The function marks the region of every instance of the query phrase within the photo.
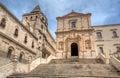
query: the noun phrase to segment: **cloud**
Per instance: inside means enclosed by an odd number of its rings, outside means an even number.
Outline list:
[[[91,19],[92,25],[96,25],[113,24],[118,24],[116,23],[120,24],[120,7],[119,3],[120,5],[120,0],[28,0],[30,1],[26,0],[0,0],[0,2],[4,3],[5,7],[6,5],[7,7],[11,12],[12,10],[12,13],[20,19],[22,14],[30,12],[35,6],[39,4],[41,8],[42,11],[44,12],[48,19],[48,27],[50,31],[54,37],[55,38],[56,36],[54,32],[56,31],[57,25],[56,17],[65,15],[66,14],[72,11],[72,10],[83,13],[92,13],[92,15]]]
[[[88,13],[92,13],[92,15],[91,19],[92,25],[100,25],[109,24],[114,23],[112,24],[119,23],[120,23],[118,16],[119,18],[120,16],[120,11],[119,13],[120,4],[119,6],[120,2],[119,0],[110,1],[112,0],[43,0],[39,1],[39,2],[41,6],[43,2],[44,3],[42,7],[44,11],[48,18],[49,26],[50,31],[51,31],[55,38],[55,36],[54,31],[55,33],[57,25],[56,17],[65,15],[66,14],[72,11],[73,10],[78,11],[76,12]]]

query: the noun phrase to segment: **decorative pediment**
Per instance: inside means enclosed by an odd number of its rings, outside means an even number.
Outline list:
[[[63,16],[64,17],[76,16],[81,15],[85,15],[85,14],[72,11],[72,12],[68,14]]]
[[[57,17],[57,19],[61,18],[72,17],[83,16],[90,15],[91,17],[91,13],[89,13],[85,14],[73,11],[61,17]]]

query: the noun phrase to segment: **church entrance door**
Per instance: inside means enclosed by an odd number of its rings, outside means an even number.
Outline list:
[[[76,43],[72,43],[71,46],[71,56],[78,56],[78,45]]]

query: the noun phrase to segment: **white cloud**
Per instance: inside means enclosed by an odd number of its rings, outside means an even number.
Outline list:
[[[0,0],[0,2],[3,2],[12,13],[20,19],[22,14],[30,12],[35,6],[39,4],[41,8],[42,11],[44,12],[48,19],[49,29],[52,33],[52,34],[55,38],[55,34],[54,32],[56,31],[57,25],[56,17],[65,15],[66,14],[72,11],[73,10],[78,11],[76,12],[87,13],[92,13],[92,25],[106,24],[109,23],[116,23],[116,21],[117,19],[118,21],[120,17],[120,13],[119,9],[120,7],[119,3],[120,5],[120,0],[111,0],[113,1],[109,0],[28,0],[30,1],[26,0]],[[114,19],[110,21],[109,21],[110,19]],[[117,22],[118,24],[119,22],[119,21]],[[115,18],[116,20],[114,20]]]

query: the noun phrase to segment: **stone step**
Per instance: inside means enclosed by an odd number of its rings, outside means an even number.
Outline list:
[[[16,75],[12,75],[6,78],[120,78],[120,76],[110,76],[112,77],[108,76],[110,77],[106,76],[87,76],[73,75],[51,75],[37,74],[20,74]]]
[[[37,74],[52,75],[71,75],[75,76],[73,75],[86,76],[111,76],[109,77],[114,76],[120,76],[120,75],[115,68],[110,65],[100,64],[51,64],[49,65],[41,65],[39,66],[31,72],[28,74]]]
[[[79,59],[73,58],[71,59],[55,59],[51,60],[49,64],[76,64],[74,63],[83,64],[104,64],[102,60],[98,59]]]
[[[65,59],[55,60],[57,59],[53,60],[52,59],[51,63],[47,64],[44,64],[40,65],[30,72],[31,73],[25,74],[15,74],[11,76],[7,77],[10,78],[120,78],[120,72],[117,72],[117,71],[113,66],[109,64],[105,64],[100,61],[102,60],[96,59]],[[69,63],[72,62],[73,62],[73,64]],[[89,64],[87,63],[88,61],[89,63]],[[61,62],[63,63],[60,63]]]

